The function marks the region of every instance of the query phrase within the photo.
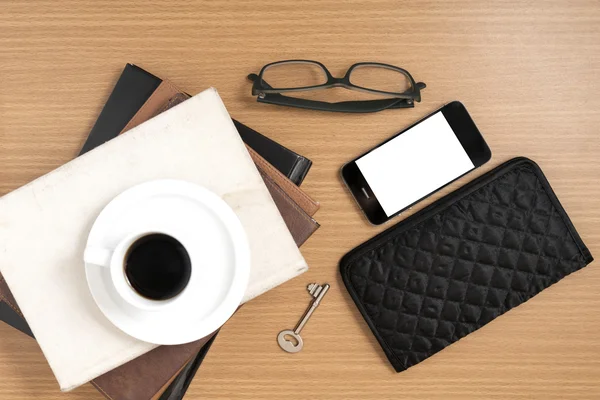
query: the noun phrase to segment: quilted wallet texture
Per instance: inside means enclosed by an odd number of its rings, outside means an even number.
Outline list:
[[[584,267],[593,260],[539,167],[527,158],[516,158],[505,163],[382,233],[345,255],[340,262],[342,277],[349,292],[397,373],[422,361],[527,300],[567,275]]]

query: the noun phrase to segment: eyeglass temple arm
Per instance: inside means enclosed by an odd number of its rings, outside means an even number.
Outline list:
[[[394,98],[373,100],[355,101],[349,101],[332,103],[328,102],[289,97],[278,93],[269,93],[257,98],[257,101],[269,104],[289,106],[308,109],[326,111],[356,113],[362,113],[379,111],[387,109],[391,109],[410,108],[414,107],[414,102],[410,99],[402,99]],[[261,83],[265,89],[273,89],[263,78]],[[249,74],[248,79],[254,82],[259,76],[255,74]],[[425,88],[424,83],[419,82],[416,86]]]
[[[332,103],[327,102],[288,97],[280,94],[266,94],[256,100],[263,103],[301,108],[315,110],[354,113],[366,113],[380,111],[387,109],[410,108],[414,107],[414,102],[403,99],[389,99],[358,101],[351,101]]]

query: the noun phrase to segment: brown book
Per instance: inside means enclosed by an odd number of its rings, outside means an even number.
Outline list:
[[[161,346],[95,379],[91,383],[106,397],[113,400],[150,399],[158,398],[184,367],[212,337],[215,333],[192,343],[174,346]],[[318,209],[318,203],[311,199],[287,178],[251,149],[249,149],[251,156],[255,162],[272,197],[297,244],[300,246],[319,226],[316,222],[304,209],[305,206],[312,214]],[[165,110],[165,102],[169,108],[184,100],[185,96],[175,96],[182,93],[168,81],[163,81],[130,122],[123,131],[130,129]],[[0,279],[0,298],[4,299],[9,305],[21,313],[7,288]],[[293,200],[299,199],[304,207]],[[174,96],[173,101],[168,101]]]

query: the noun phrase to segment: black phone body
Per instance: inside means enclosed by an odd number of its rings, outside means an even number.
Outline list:
[[[342,167],[341,172],[343,180],[367,218],[374,225],[382,224],[452,182],[489,161],[491,157],[491,152],[483,137],[462,103],[454,101],[435,111]]]

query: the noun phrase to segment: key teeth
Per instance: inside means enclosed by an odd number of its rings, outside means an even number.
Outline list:
[[[315,283],[312,283],[307,286],[307,290],[308,290],[310,295],[316,298],[321,292],[323,288],[322,286]]]

